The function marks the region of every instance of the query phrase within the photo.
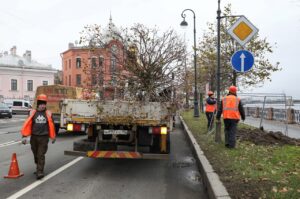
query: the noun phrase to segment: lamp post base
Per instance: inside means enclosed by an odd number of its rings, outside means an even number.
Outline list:
[[[197,102],[194,102],[194,117],[199,117],[199,107]]]

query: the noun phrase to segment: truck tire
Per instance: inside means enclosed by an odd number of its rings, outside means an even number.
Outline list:
[[[83,140],[74,141],[73,146],[73,150],[76,151],[81,151],[85,152],[89,151],[93,151],[95,147],[95,142],[92,142],[86,139],[81,139]]]
[[[55,131],[56,135],[58,135],[60,127],[60,124],[55,124]]]
[[[167,139],[167,145],[166,152],[168,155],[171,151],[170,138],[170,134],[168,134]]]
[[[150,152],[153,153],[158,153],[169,154],[170,152],[170,134],[168,134],[167,137],[167,141],[166,152],[160,152],[160,137],[157,137],[159,136],[153,138],[153,144],[150,148]]]

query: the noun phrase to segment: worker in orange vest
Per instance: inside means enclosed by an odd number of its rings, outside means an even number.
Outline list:
[[[206,100],[206,106],[205,111],[208,123],[207,126],[207,127],[209,131],[212,127],[213,126],[214,114],[216,110],[216,100],[214,96],[214,93],[211,91],[209,91],[208,94],[208,98]]]
[[[245,120],[245,113],[240,98],[237,97],[237,87],[233,86],[230,86],[228,95],[222,99],[222,103],[220,105],[216,117],[219,121],[222,113],[225,127],[225,146],[228,148],[235,148],[236,142],[236,137],[237,125],[240,119]]]
[[[25,121],[21,130],[22,138],[23,136],[22,143],[24,144],[28,143],[26,137],[31,136],[30,139],[31,149],[33,153],[36,166],[36,171],[35,173],[38,180],[44,177],[45,155],[47,151],[48,147],[49,137],[52,141],[52,144],[54,144],[56,140],[55,128],[52,116],[52,113],[48,110],[46,110],[47,98],[46,94],[41,94],[37,96],[37,109],[33,109],[30,113],[29,117]]]

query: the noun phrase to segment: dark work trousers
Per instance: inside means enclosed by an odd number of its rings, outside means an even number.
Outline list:
[[[32,151],[34,156],[34,160],[36,165],[37,173],[43,173],[44,169],[45,161],[45,155],[47,151],[48,147],[49,137],[48,135],[36,136],[38,135],[32,135],[30,139],[31,149]]]
[[[225,131],[225,146],[229,148],[235,148],[236,142],[236,136],[237,126],[238,120],[230,119],[224,119]]]
[[[208,130],[212,129],[214,120],[214,113],[212,112],[206,112],[206,115],[208,123],[207,126]]]

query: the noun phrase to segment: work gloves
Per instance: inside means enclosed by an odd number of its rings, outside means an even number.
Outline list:
[[[29,143],[29,141],[27,137],[22,137],[21,143],[25,145]],[[50,140],[53,140],[51,141],[53,145],[56,141],[56,138]]]
[[[53,140],[51,141],[53,145],[56,141],[56,138],[53,138],[55,139],[51,139]]]
[[[25,145],[29,143],[28,139],[26,137],[22,137],[21,143]]]

